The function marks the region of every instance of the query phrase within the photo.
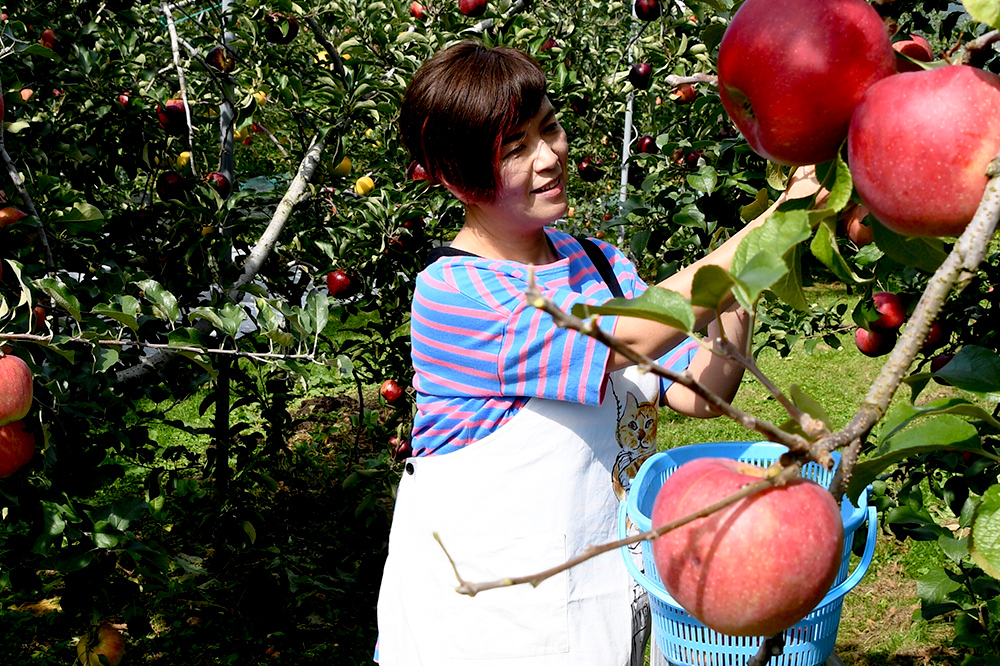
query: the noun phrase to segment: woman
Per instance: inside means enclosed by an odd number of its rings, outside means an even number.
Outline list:
[[[417,279],[412,310],[411,334],[417,406],[410,457],[400,482],[379,602],[379,646],[376,659],[384,665],[447,664],[617,666],[642,662],[648,613],[617,552],[601,555],[539,584],[490,590],[472,597],[456,593],[457,577],[478,582],[540,572],[582,552],[587,546],[616,539],[618,505],[641,462],[656,450],[656,414],[661,403],[692,417],[714,416],[710,407],[688,389],[636,371],[624,357],[575,332],[554,327],[550,316],[528,304],[525,294],[531,268],[541,293],[566,311],[576,303],[603,303],[614,294],[578,240],[547,226],[567,212],[567,138],[546,95],[544,75],[535,61],[517,50],[465,41],[436,54],[419,69],[405,93],[400,118],[401,137],[413,159],[465,205],[465,221],[450,247],[440,249]],[[598,326],[669,367],[687,370],[726,400],[734,396],[743,371],[674,329],[638,318],[601,316]],[[614,246],[596,242],[625,298],[636,297],[647,288],[630,262]],[[710,262],[727,267],[746,228],[705,259],[660,284],[688,296],[695,269]],[[745,344],[748,316],[734,305],[720,317],[730,341]],[[715,313],[696,307],[697,323],[716,338]]]

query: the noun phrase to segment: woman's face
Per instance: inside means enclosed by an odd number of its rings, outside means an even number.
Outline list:
[[[566,133],[556,120],[553,107],[547,97],[543,97],[541,105],[535,116],[516,128],[509,136],[504,137],[500,152],[500,181],[496,198],[488,204],[478,204],[485,213],[502,217],[505,221],[532,227],[545,226],[564,215],[568,206],[566,188],[568,145]]]

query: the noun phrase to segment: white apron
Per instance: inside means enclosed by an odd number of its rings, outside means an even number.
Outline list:
[[[381,666],[628,666],[633,648],[633,605],[647,614],[617,550],[605,553],[542,582],[537,588],[523,585],[484,591],[472,598],[456,592],[456,574],[433,534],[437,532],[461,575],[466,581],[481,582],[540,572],[583,552],[587,546],[617,540],[617,511],[623,490],[641,462],[655,451],[659,379],[631,368],[611,375],[601,407],[534,398],[495,433],[467,447],[444,456],[408,459],[400,482],[378,605],[379,642],[378,659]]]

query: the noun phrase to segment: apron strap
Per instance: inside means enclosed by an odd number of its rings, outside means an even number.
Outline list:
[[[617,298],[623,298],[623,292],[607,257],[593,241],[588,238],[580,237],[576,240],[578,240],[585,250],[587,254],[614,296]]]

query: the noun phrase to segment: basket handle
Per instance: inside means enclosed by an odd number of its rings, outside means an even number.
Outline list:
[[[865,549],[861,559],[851,574],[843,581],[832,588],[817,605],[817,608],[827,604],[845,595],[857,585],[867,572],[873,559],[878,527],[876,510],[874,506],[869,506],[867,512],[867,531]],[[663,588],[662,584],[654,582],[638,569],[627,546],[622,546],[620,550],[626,567],[632,576],[646,591],[659,599],[676,607],[680,607],[676,600]],[[620,539],[626,538],[626,526],[627,506],[623,502],[619,509],[618,534]]]

